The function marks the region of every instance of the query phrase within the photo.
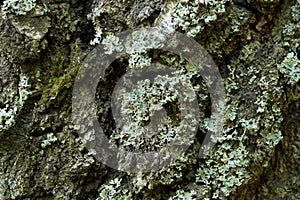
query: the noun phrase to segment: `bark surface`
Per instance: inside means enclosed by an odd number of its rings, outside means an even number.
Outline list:
[[[224,0],[220,1],[206,0],[189,1],[151,0],[147,1],[135,0],[126,1],[120,0],[85,1],[73,0],[5,0],[0,2],[1,7],[0,20],[0,199],[166,199],[300,199],[300,11],[300,0]],[[119,51],[113,41],[120,32],[137,28],[154,26],[162,28],[166,32],[178,31],[194,39],[211,55],[221,74],[226,92],[223,117],[224,123],[213,139],[216,144],[203,159],[198,157],[208,126],[204,122],[209,118],[211,111],[210,99],[207,88],[200,75],[193,71],[186,60],[177,55],[155,49],[142,52],[137,52],[115,61],[108,70],[107,75],[100,80],[96,93],[98,120],[110,141],[123,146],[127,150],[147,151],[164,145],[169,139],[162,140],[163,134],[152,141],[136,138],[132,139],[122,131],[118,132],[112,114],[110,101],[113,89],[119,78],[129,70],[148,65],[149,61],[155,61],[183,71],[182,80],[191,80],[199,103],[199,128],[195,139],[187,151],[162,170],[145,173],[126,173],[106,166],[93,157],[93,152],[88,151],[72,117],[72,95],[74,81],[85,59],[98,44],[108,51]],[[134,107],[129,106],[128,113],[142,118],[143,124],[149,117]],[[166,104],[172,123],[177,120],[174,116],[180,112],[176,108]],[[130,97],[143,108],[143,98],[133,92]],[[157,98],[145,98],[145,108],[147,103],[158,104]],[[151,143],[137,146],[134,141]]]

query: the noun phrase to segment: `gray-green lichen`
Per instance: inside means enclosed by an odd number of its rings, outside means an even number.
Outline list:
[[[205,25],[208,25],[215,21],[224,14],[226,10],[226,5],[231,1],[221,1],[217,3],[213,1],[195,1],[183,0],[175,4],[172,10],[172,14],[173,20],[176,26],[180,27],[181,29],[185,31],[188,36],[194,37],[198,34],[204,29]]]
[[[99,197],[95,200],[112,199],[121,199],[128,200],[132,199],[132,196],[128,190],[122,190],[121,187],[122,179],[120,178],[114,178],[116,179],[109,180],[109,182],[105,184],[104,184],[98,189],[99,193]]]
[[[8,14],[25,15],[30,11],[36,6],[36,0],[20,0],[22,1],[16,0],[5,0],[4,2],[3,0],[2,11],[4,20],[7,16]]]
[[[119,0],[115,1],[93,1],[92,12],[87,15],[87,18],[92,21],[96,33],[93,40],[89,43],[92,45],[100,44],[101,40],[107,35],[116,33],[122,31],[135,28],[141,24],[146,24],[151,27],[151,16],[155,13],[160,12],[164,5],[164,0],[155,0],[147,2],[139,1],[129,1],[125,3],[123,0]]]
[[[274,151],[275,146],[282,140],[281,124],[283,120],[283,87],[284,82],[280,79],[281,73],[293,81],[288,83],[296,84],[298,80],[298,60],[295,54],[291,54],[283,61],[283,57],[286,53],[282,47],[269,42],[265,44],[255,40],[271,18],[267,16],[257,17],[250,11],[242,7],[236,7],[232,1],[222,1],[217,3],[213,1],[182,1],[174,2],[168,1],[164,10],[155,25],[162,25],[171,32],[178,28],[184,31],[191,37],[195,37],[201,43],[217,58],[217,62],[224,62],[224,56],[230,56],[239,41],[246,44],[240,51],[237,59],[232,59],[226,66],[230,74],[224,79],[227,92],[227,101],[226,122],[223,130],[213,139],[218,144],[197,168],[196,148],[191,153],[190,160],[196,160],[189,165],[192,165],[190,173],[194,173],[196,184],[208,186],[203,190],[196,190],[182,189],[177,191],[174,197],[179,199],[185,196],[218,199],[224,199],[235,193],[239,187],[253,181],[261,172],[262,168],[268,167],[270,158]],[[176,167],[164,175],[165,172],[141,175],[131,175],[131,187],[136,188],[137,195],[143,193],[146,198],[148,192],[141,192],[160,184],[165,186],[174,185],[179,180],[183,178],[183,174],[188,172],[179,164],[175,162]],[[148,56],[146,51],[141,54],[132,54],[129,60],[130,66],[149,66],[148,62],[143,62]],[[258,2],[255,8],[262,13],[272,12],[278,5],[278,1]],[[130,135],[114,133],[112,138],[117,139],[118,144],[133,146]],[[140,104],[134,106],[135,100],[143,101],[137,93],[135,97],[128,96],[130,103],[126,107],[130,113],[135,113]],[[210,34],[216,30],[222,31],[222,35]],[[147,121],[144,115],[136,115],[135,119],[141,117]],[[143,137],[138,139],[140,145],[144,141]],[[105,38],[103,45],[109,46]],[[101,43],[102,38],[98,38],[97,43]],[[166,198],[157,194],[156,198]],[[294,37],[295,33],[289,33]],[[255,29],[250,28],[252,24]],[[204,41],[205,37],[210,39]],[[261,69],[261,65],[266,66]],[[299,23],[298,18],[295,22]],[[270,56],[273,60],[268,59]],[[289,73],[290,77],[285,73]]]
[[[284,60],[283,60],[281,64],[278,65],[279,71],[284,74],[284,75],[287,80],[286,82],[289,84],[296,84],[300,79],[300,61],[296,55],[295,53],[291,52],[292,53],[288,53]]]
[[[10,138],[7,134],[0,141],[0,199],[206,199],[296,199],[300,195],[297,161],[300,155],[299,148],[299,97],[299,67],[300,1],[261,0],[235,1],[231,0],[217,1],[210,0],[150,1],[94,1],[93,6],[88,0],[86,4],[75,0],[66,2],[58,0],[50,3],[44,13],[31,19],[43,7],[38,0],[32,9],[23,9],[23,14],[18,15],[19,10],[7,3],[2,5],[0,25],[1,54],[3,58],[0,63],[1,85],[0,105],[1,115],[0,131],[22,133],[25,137]],[[198,41],[213,57],[221,72],[226,88],[226,110],[224,126],[213,139],[217,145],[203,158],[199,159],[198,154],[208,124],[209,108],[209,95],[202,79],[184,59],[170,53],[137,48],[128,51],[127,63],[119,60],[111,69],[109,78],[105,77],[99,82],[100,87],[97,94],[99,121],[107,131],[112,143],[121,144],[129,150],[147,150],[159,147],[173,138],[167,134],[156,134],[157,140],[147,146],[145,137],[133,135],[132,125],[147,124],[152,115],[146,111],[160,112],[165,99],[153,93],[159,93],[166,98],[169,90],[163,86],[167,77],[160,77],[159,84],[152,85],[146,81],[139,81],[134,91],[119,91],[122,104],[122,111],[125,116],[132,118],[133,123],[125,124],[129,133],[116,130],[113,126],[113,119],[110,113],[112,88],[122,74],[129,71],[136,71],[149,67],[151,62],[160,62],[178,71],[178,80],[170,79],[174,82],[182,80],[191,82],[199,103],[199,118],[201,122],[197,136],[187,151],[165,168],[159,171],[144,173],[123,173],[104,166],[92,157],[93,152],[88,153],[76,133],[77,127],[72,126],[70,103],[72,85],[82,58],[80,43],[74,41],[79,37],[86,39],[87,44],[103,44],[107,54],[120,50],[115,35],[124,30],[152,25],[157,26],[166,33],[181,31]],[[94,27],[95,35],[91,32],[79,31],[84,25],[86,13],[80,11],[84,8],[91,8],[89,18]],[[19,144],[7,151],[2,147],[14,144],[13,139]],[[6,59],[24,64],[17,65],[9,63]],[[165,121],[174,122],[176,118],[168,119],[168,114]],[[176,99],[176,95],[169,95],[170,99]],[[34,82],[31,88],[27,80]],[[42,52],[48,53],[38,59]],[[8,18],[2,19],[6,11]],[[141,98],[140,93],[148,93]],[[267,185],[262,181],[267,178]],[[8,116],[9,110],[14,114]],[[11,119],[16,122],[10,125]],[[30,94],[34,87],[36,91]],[[162,133],[167,132],[162,128]]]
[[[205,121],[197,116],[197,109],[192,106],[188,107],[191,102],[195,101],[196,96],[193,90],[187,91],[187,96],[182,96],[183,88],[193,87],[190,81],[191,76],[185,74],[171,73],[164,76],[158,76],[153,80],[142,80],[127,87],[133,90],[128,92],[125,88],[121,89],[115,94],[118,98],[114,100],[119,105],[115,105],[115,109],[120,111],[120,116],[114,116],[118,122],[117,126],[110,138],[112,143],[120,145],[125,149],[129,151],[139,151],[143,152],[154,151],[163,147],[167,144],[188,145],[192,145],[194,135],[191,133],[196,133],[196,128],[199,122],[196,120]],[[163,152],[167,154],[161,159],[166,161],[173,152]],[[122,86],[127,85],[125,77]],[[189,123],[181,123],[180,120],[185,120]],[[180,136],[185,132],[190,134]],[[136,88],[134,85],[138,85]]]
[[[20,73],[19,78],[18,76],[19,70],[17,66],[9,62],[3,58],[0,58],[0,75],[1,79],[0,86],[1,90],[0,99],[0,134],[5,130],[6,130],[13,126],[18,115],[22,109],[27,99],[30,94],[30,86],[28,82],[28,77],[24,74]]]

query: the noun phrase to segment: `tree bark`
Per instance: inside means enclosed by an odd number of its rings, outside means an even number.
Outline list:
[[[274,0],[224,0],[220,1],[202,0],[193,1],[185,0],[114,1],[44,0],[22,0],[17,2],[6,0],[1,2],[0,26],[0,199],[296,199],[300,199],[300,48],[300,1]],[[172,81],[187,80],[192,83],[199,107],[198,127],[196,136],[186,151],[162,169],[149,172],[125,172],[106,165],[96,158],[79,131],[74,114],[74,83],[88,58],[96,47],[103,52],[99,57],[119,51],[115,41],[119,33],[143,27],[159,27],[171,36],[179,32],[194,40],[206,50],[212,58],[220,72],[226,95],[222,100],[224,113],[220,118],[223,126],[210,137],[206,134],[210,128],[205,121],[209,122],[213,107],[207,84],[194,69],[190,70],[188,60],[181,55],[156,49],[151,46],[142,53],[133,48],[132,53],[114,61],[99,82],[95,94],[98,121],[110,142],[114,142],[128,151],[147,151],[164,145],[161,135],[153,133],[151,140],[133,136],[140,144],[130,141],[131,134],[137,134],[138,130],[130,129],[130,135],[118,130],[111,103],[114,88],[123,75],[131,70],[138,72],[138,68],[149,65],[148,61],[161,63],[175,69],[184,70]],[[136,117],[143,117],[142,126],[147,127],[154,120],[157,124],[161,118],[151,118],[151,111],[160,112],[156,105],[162,105],[164,114],[171,120],[170,124],[178,124],[180,109],[174,104],[162,103],[158,96],[145,97],[136,93],[131,93],[124,97],[133,99],[125,104],[114,105]],[[216,144],[203,157],[199,157],[199,151],[204,145],[207,137]],[[155,85],[148,88],[140,82],[135,85],[150,94]],[[154,107],[138,104],[145,98]],[[138,109],[144,106],[150,109],[145,115]],[[121,167],[123,163],[116,160],[115,165]],[[124,95],[121,89],[116,92],[119,96]],[[163,92],[162,80],[158,87]],[[94,146],[103,145],[102,140]],[[106,160],[113,159],[107,154]],[[83,109],[83,114],[89,114]]]

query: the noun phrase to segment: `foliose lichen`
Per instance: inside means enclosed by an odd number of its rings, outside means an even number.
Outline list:
[[[174,185],[182,180],[185,174],[191,173],[196,185],[200,187],[203,185],[207,186],[204,190],[190,189],[184,185],[176,191],[173,198],[181,198],[185,196],[218,199],[224,199],[235,193],[240,186],[255,178],[261,171],[259,164],[263,167],[267,167],[274,148],[282,139],[282,133],[280,127],[283,119],[282,115],[283,87],[279,73],[276,67],[285,52],[280,48],[273,48],[272,44],[268,43],[269,52],[264,52],[262,44],[254,39],[261,33],[256,32],[263,28],[270,19],[266,18],[257,18],[247,9],[235,6],[233,1],[182,1],[172,2],[168,1],[161,15],[157,19],[155,24],[169,33],[179,29],[185,32],[191,37],[198,38],[219,61],[224,61],[224,56],[230,56],[237,44],[230,41],[238,41],[247,44],[240,49],[238,59],[232,59],[225,65],[228,70],[228,75],[225,79],[225,85],[227,93],[226,120],[223,129],[211,139],[218,145],[204,158],[202,163],[198,165],[197,151],[199,150],[199,144],[195,143],[190,150],[166,169],[155,173],[133,175],[129,174],[131,181],[131,186],[137,194],[148,189],[152,189],[162,185],[167,186]],[[136,142],[147,151],[142,134],[128,134],[141,124],[146,124],[151,118],[148,112],[153,102],[161,102],[162,99],[153,98],[150,88],[157,86],[142,81],[137,83],[139,89],[135,89],[133,93],[123,92],[122,101],[124,115],[129,116],[128,120],[133,122],[134,126],[125,123],[127,132],[113,132],[111,141],[120,145],[125,145],[129,150],[136,146]],[[131,69],[136,70],[140,67],[145,68],[150,65],[150,61],[155,61],[149,54],[148,50],[141,51],[137,48],[133,51],[127,51],[130,55],[129,61]],[[171,55],[160,59],[169,64],[180,63],[181,67],[175,68],[180,70],[188,65],[182,64],[175,56]],[[222,30],[223,35],[211,35],[207,41],[205,34],[212,33],[215,29]],[[111,42],[111,48],[105,39],[104,45],[116,51],[115,44]],[[265,3],[277,7],[278,1],[270,1]],[[208,98],[207,94],[201,94],[197,99]],[[181,164],[190,165],[191,172]],[[152,95],[140,98],[143,93]],[[188,78],[187,74],[177,74],[178,78],[182,75]],[[255,30],[251,30],[251,24],[255,25]],[[262,65],[266,65],[262,70],[258,67]],[[270,55],[276,59],[268,60]],[[253,168],[258,170],[254,172],[249,170]],[[149,48],[155,48],[150,43]],[[203,84],[199,87],[203,89]]]
[[[146,173],[123,173],[111,170],[107,175],[107,169],[93,159],[92,152],[86,153],[79,139],[74,137],[76,128],[65,124],[70,123],[67,108],[60,108],[61,102],[66,102],[65,107],[69,105],[66,97],[70,97],[70,90],[81,60],[77,53],[70,55],[70,62],[65,61],[64,52],[57,51],[56,56],[52,55],[52,63],[43,86],[40,103],[52,112],[39,120],[42,131],[30,130],[36,134],[42,133],[49,135],[36,136],[39,140],[38,147],[44,146],[41,150],[32,145],[17,154],[0,156],[0,198],[7,199],[39,198],[35,191],[40,191],[41,198],[56,199],[83,199],[87,197],[102,199],[227,199],[236,197],[240,189],[244,190],[250,182],[255,183],[260,177],[263,170],[268,168],[276,146],[282,139],[283,135],[288,135],[282,127],[283,115],[287,103],[299,100],[299,18],[299,1],[294,1],[282,6],[283,13],[277,12],[272,19],[268,15],[281,3],[275,0],[263,1],[247,1],[259,13],[235,3],[240,1],[183,1],[166,2],[166,12],[162,12],[155,22],[168,33],[180,30],[193,37],[205,47],[214,57],[224,78],[227,98],[225,121],[224,128],[211,138],[217,144],[204,158],[199,159],[198,154],[207,124],[206,119],[209,114],[209,95],[199,74],[181,58],[165,52],[161,56],[157,51],[135,48],[128,50],[127,69],[123,70],[124,63],[120,64],[118,69],[113,72],[130,70],[147,69],[152,61],[158,61],[171,66],[180,72],[176,76],[192,84],[201,111],[198,121],[204,122],[188,151],[161,171]],[[131,120],[132,124],[125,124],[126,131],[113,131],[105,125],[104,130],[111,130],[110,138],[112,143],[122,144],[129,150],[138,149],[151,150],[152,146],[144,144],[144,138],[134,134],[132,129],[141,124],[147,125],[151,119],[151,111],[164,113],[164,105],[167,111],[174,108],[176,114],[180,113],[176,106],[168,108],[169,102],[176,102],[177,94],[167,95],[170,89],[163,86],[169,78],[175,84],[175,78],[163,76],[156,79],[159,83],[152,83],[147,80],[138,82],[132,92],[120,91],[122,113]],[[96,1],[104,4],[95,9],[91,16],[96,32],[95,40],[91,44],[103,44],[108,54],[120,50],[114,36],[123,29],[152,24],[146,17],[160,10],[150,3],[151,13],[137,1],[124,4],[122,0],[117,1]],[[51,5],[56,12],[58,28],[50,31],[49,37],[60,44],[70,41],[70,29],[75,30],[77,22],[71,20],[68,3]],[[26,91],[13,93],[15,98],[10,97],[11,92],[3,92],[7,104],[22,108],[19,99],[23,101],[29,86],[20,86]],[[107,114],[110,107],[110,103],[99,102],[99,121],[112,118]],[[173,138],[167,134],[158,134],[153,147],[157,148]],[[24,33],[16,35],[16,41],[25,41],[28,48],[31,44],[38,49],[38,41],[32,42]],[[101,89],[100,98],[110,101],[108,87]],[[166,117],[159,120],[175,123],[177,119],[167,112]],[[19,80],[27,80],[17,75],[13,89],[19,87]],[[29,176],[33,178],[40,189],[33,188]],[[7,167],[5,163],[9,163],[10,173],[1,171]],[[143,16],[138,16],[136,7],[142,10]],[[126,19],[127,13],[132,13],[132,21]],[[280,194],[282,198],[289,189],[285,189]],[[155,93],[171,98],[166,100]],[[55,30],[61,31],[62,35],[55,34]],[[9,84],[5,84],[3,88],[11,88]],[[27,56],[25,48],[24,58],[33,58]],[[159,127],[163,133],[167,133],[164,128]],[[1,110],[7,108],[1,104]],[[133,4],[137,6],[131,11]],[[141,99],[141,93],[146,93]],[[290,178],[296,182],[297,178]],[[37,177],[36,172],[42,176]],[[63,42],[58,42],[63,37]]]
[[[278,65],[278,68],[281,73],[283,73],[286,79],[287,84],[295,85],[300,79],[300,61],[296,55],[295,53],[291,52],[292,53],[288,53],[284,60],[283,60],[281,64]]]
[[[1,16],[5,19],[6,19],[8,14],[25,15],[30,11],[36,6],[36,0],[5,0],[4,2],[3,0],[2,10],[3,16]]]
[[[226,6],[230,1],[228,0],[216,2],[214,1],[209,1],[201,0],[197,1],[191,0],[182,0],[175,4],[172,10],[172,15],[174,24],[186,32],[187,36],[194,37],[198,34],[204,29],[205,25],[209,25],[212,22],[217,20],[226,10]]]
[[[42,148],[46,148],[47,146],[51,146],[51,144],[57,141],[57,139],[54,135],[53,133],[49,133],[48,135],[47,133],[47,138],[42,142],[41,146]]]
[[[198,117],[196,113],[197,109],[188,105],[197,98],[192,89],[185,97],[181,93],[184,88],[192,87],[189,76],[184,74],[180,75],[176,73],[164,76],[157,76],[151,83],[149,79],[137,82],[137,87],[133,87],[131,92],[122,89],[118,91],[116,103],[120,104],[119,108],[120,116],[115,116],[118,122],[110,138],[112,144],[117,144],[129,151],[136,151],[145,152],[158,150],[167,144],[186,145],[190,145],[194,142],[193,138],[197,131],[198,121]],[[163,152],[164,156],[161,160],[167,160],[173,152]],[[183,137],[181,133],[187,133]],[[144,166],[136,166],[141,168]]]
[[[19,79],[18,81],[13,79],[11,80],[9,79],[5,73],[6,70],[4,68],[4,74],[0,74],[1,76],[2,81],[1,85],[0,106],[1,104],[0,113],[0,133],[8,129],[14,125],[18,115],[22,109],[28,97],[31,93],[30,90],[30,86],[28,82],[29,78],[25,75],[27,74],[20,73]],[[9,66],[8,62],[3,62],[3,60],[1,59],[3,67],[7,67]],[[8,83],[5,81],[9,81],[9,80],[12,82]],[[14,76],[12,72],[12,77]]]
[[[99,193],[99,197],[95,200],[110,199],[121,199],[128,200],[132,199],[132,196],[129,190],[122,190],[121,184],[122,180],[121,178],[116,178],[109,181],[109,183],[105,184],[104,184],[98,189]]]
[[[299,32],[299,4],[294,4],[288,11],[288,15],[293,17],[287,22],[282,20],[283,25],[274,22],[273,41],[266,41],[269,35],[262,37],[265,29],[270,28],[268,16],[256,16],[246,8],[235,6],[233,1],[182,1],[172,3],[171,9],[166,18],[161,17],[157,22],[164,22],[164,26],[168,32],[175,31],[174,27],[189,34],[203,44],[215,57],[223,73],[227,93],[226,120],[224,127],[213,139],[216,143],[215,148],[203,159],[198,159],[199,142],[195,140],[188,151],[166,168],[160,171],[143,174],[124,174],[116,172],[98,188],[99,199],[154,198],[169,199],[227,199],[231,195],[235,195],[239,187],[257,179],[263,170],[270,165],[269,161],[274,151],[275,146],[282,140],[283,131],[281,125],[283,119],[285,87],[289,84],[295,86],[299,83],[298,64],[299,40],[295,39]],[[125,124],[126,131],[112,132],[110,136],[112,142],[125,146],[128,150],[137,149],[149,150],[153,148],[143,144],[145,138],[132,134],[134,129],[141,124],[147,125],[151,116],[149,111],[163,112],[164,98],[155,98],[157,93],[164,94],[170,91],[162,89],[167,77],[163,76],[158,79],[159,84],[152,84],[147,81],[140,81],[132,92],[120,91],[122,99],[122,113],[132,120],[132,124]],[[113,15],[120,11],[119,7],[115,10],[109,10],[109,6],[103,5],[99,11],[95,10],[92,17],[96,32],[96,38],[91,44],[103,44],[106,48],[108,54],[120,50],[113,35],[123,29],[112,23],[110,30],[105,30],[105,26],[99,22],[112,14],[114,24],[125,20],[118,15]],[[156,53],[136,48],[130,51],[129,64],[131,70],[144,69],[150,66],[151,61],[159,60],[174,65],[176,69],[186,69],[190,67],[172,55],[158,57]],[[42,99],[49,106],[62,90],[72,83],[62,75],[57,78],[51,78],[52,82],[47,87],[50,95],[44,94]],[[277,6],[278,1],[258,1],[257,8],[263,15],[271,12],[267,5]],[[63,184],[52,193],[58,198],[70,195],[70,191],[74,191],[75,185],[66,190],[67,184]],[[154,144],[156,148],[170,140],[170,134],[157,134],[160,138]],[[184,73],[175,74],[183,80],[188,80],[192,82],[199,75]],[[108,116],[102,111],[109,108],[109,104],[99,105],[100,120]],[[82,162],[76,162],[75,170],[78,165],[91,166],[93,160],[85,157]],[[53,188],[52,178],[48,176],[49,180],[45,181],[45,187],[49,189]],[[210,98],[208,94],[199,92],[196,97],[206,99]],[[203,85],[199,84],[194,90],[205,90]],[[13,189],[17,198],[19,193],[15,185]],[[172,116],[167,114],[166,121],[175,121],[167,119]],[[150,94],[141,97],[141,92]],[[133,4],[126,5],[125,11]],[[50,170],[45,170],[44,174],[50,173]],[[170,97],[176,100],[176,94]],[[203,112],[201,120],[206,116]],[[150,91],[152,85],[155,90]],[[68,181],[73,177],[67,177]],[[51,149],[46,146],[45,150]],[[213,34],[214,32],[223,34]],[[279,30],[280,34],[275,33]],[[51,162],[50,158],[47,163]]]

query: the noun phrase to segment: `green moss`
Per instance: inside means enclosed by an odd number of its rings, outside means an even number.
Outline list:
[[[48,79],[47,84],[42,90],[42,96],[38,104],[44,106],[44,109],[48,108],[49,106],[57,104],[65,98],[65,95],[71,94],[70,88],[71,88],[74,82],[77,72],[80,68],[82,57],[81,50],[76,41],[71,47],[71,51],[68,64],[65,59],[61,53],[58,51],[52,60],[52,64],[49,75]]]

